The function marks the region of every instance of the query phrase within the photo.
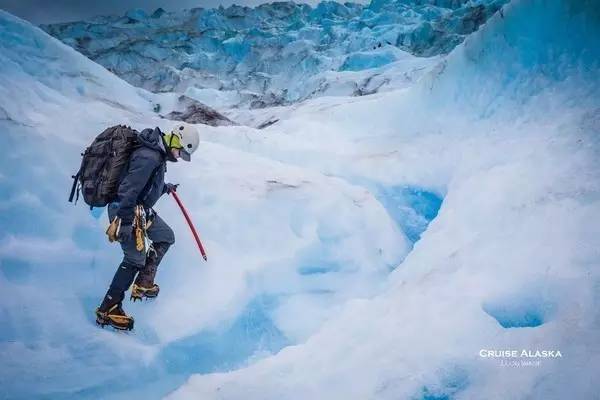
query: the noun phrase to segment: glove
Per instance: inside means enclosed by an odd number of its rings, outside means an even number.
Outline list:
[[[116,241],[118,241],[118,231],[121,224],[121,219],[117,217],[115,217],[106,230],[106,233],[108,237],[109,242],[112,243]]]
[[[165,193],[170,194],[173,192],[176,192],[177,188],[179,185],[180,184],[165,183]]]
[[[119,229],[117,240],[122,243],[123,243],[132,239],[132,233],[133,229],[132,225],[121,225]]]

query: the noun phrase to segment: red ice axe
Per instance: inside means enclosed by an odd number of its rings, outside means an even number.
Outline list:
[[[178,196],[174,190],[170,192],[177,203],[183,214],[191,230],[204,260],[207,261],[207,256],[201,242],[197,232],[186,210]]]

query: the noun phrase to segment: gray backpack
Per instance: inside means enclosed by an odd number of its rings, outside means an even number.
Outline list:
[[[76,192],[75,204],[81,191],[85,203],[92,207],[103,207],[115,199],[122,170],[128,163],[130,156],[134,149],[138,147],[137,131],[121,124],[107,129],[97,136],[89,147],[82,153],[83,157],[79,171],[73,177],[73,183],[68,201],[72,203]]]

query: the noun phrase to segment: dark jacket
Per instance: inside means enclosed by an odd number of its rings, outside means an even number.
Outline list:
[[[166,170],[166,162],[167,156],[162,137],[163,135],[159,128],[145,129],[138,135],[140,146],[133,151],[130,157],[129,164],[124,170],[119,186],[116,200],[119,204],[119,209],[117,214],[121,219],[123,224],[129,225],[133,222],[135,205],[141,204],[146,208],[152,208],[165,191],[164,175]]]

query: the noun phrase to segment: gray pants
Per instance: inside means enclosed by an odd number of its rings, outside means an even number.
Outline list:
[[[123,259],[116,272],[104,301],[112,304],[120,302],[124,299],[124,294],[132,284],[137,273],[140,272],[135,283],[145,287],[151,287],[154,283],[154,278],[156,274],[157,268],[168,249],[175,242],[174,231],[154,211],[149,218],[152,222],[147,231],[148,238],[152,241],[152,250],[148,250],[148,254],[144,251],[138,251],[133,236],[128,240],[120,244],[123,252]],[[108,205],[108,214],[110,222],[115,217],[118,210],[118,204],[112,204]]]

